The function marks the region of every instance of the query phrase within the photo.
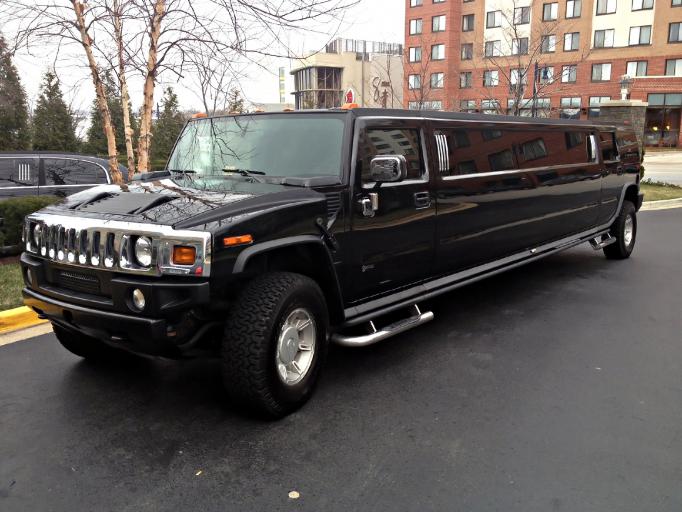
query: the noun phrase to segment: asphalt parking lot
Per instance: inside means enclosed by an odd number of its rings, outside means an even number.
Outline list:
[[[437,315],[434,322],[373,347],[357,350],[333,348],[317,395],[303,410],[275,424],[246,418],[221,400],[218,366],[210,362],[140,362],[128,368],[95,368],[68,353],[49,335],[0,347],[0,511],[172,510],[395,511],[682,511],[682,209],[641,213],[638,244],[631,260],[613,263],[586,245],[460,290],[428,304]],[[297,490],[298,500],[287,496]]]

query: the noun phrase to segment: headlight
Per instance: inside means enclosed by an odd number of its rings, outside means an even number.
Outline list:
[[[146,267],[150,267],[152,260],[152,244],[151,240],[147,237],[138,237],[135,243],[135,257],[137,261],[141,266]]]

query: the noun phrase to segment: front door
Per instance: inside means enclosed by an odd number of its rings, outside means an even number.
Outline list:
[[[429,168],[426,156],[425,131],[419,122],[393,119],[369,124],[361,118],[358,122],[355,146],[355,163],[352,224],[352,262],[349,269],[351,302],[382,294],[427,278],[431,273],[434,254],[435,218],[435,202],[429,181]],[[370,175],[370,163],[375,156],[403,156],[407,163],[407,174],[404,180],[388,183],[374,183]]]

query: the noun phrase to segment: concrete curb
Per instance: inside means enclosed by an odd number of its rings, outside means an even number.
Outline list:
[[[0,312],[0,333],[6,333],[45,323],[48,321],[39,319],[36,313],[32,310],[25,306]]]
[[[682,198],[678,198],[676,199],[663,200],[655,201],[645,201],[642,206],[640,211],[649,211],[669,209],[676,208],[682,208]]]

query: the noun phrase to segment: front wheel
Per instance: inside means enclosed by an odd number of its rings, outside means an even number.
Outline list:
[[[635,245],[637,230],[637,223],[636,210],[634,204],[629,201],[624,201],[619,215],[613,224],[610,229],[610,235],[617,240],[604,248],[604,254],[609,259],[625,259],[630,257]]]
[[[269,418],[280,418],[294,411],[309,399],[314,389],[327,349],[328,313],[324,296],[318,285],[307,276],[285,272],[264,274],[250,282],[233,305],[228,315],[222,345],[222,372],[226,392],[234,400]]]

